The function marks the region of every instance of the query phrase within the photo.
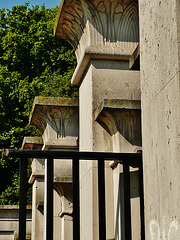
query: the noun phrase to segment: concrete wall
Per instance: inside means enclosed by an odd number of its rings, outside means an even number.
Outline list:
[[[179,42],[180,36],[180,23],[179,19],[180,5],[180,0],[165,0],[161,1],[153,0],[149,1],[143,0],[139,0],[140,20],[140,40],[141,62],[141,83],[142,121],[142,133],[144,176],[145,208],[145,217],[146,239],[162,239],[175,240],[179,239],[180,231],[180,197],[179,193],[180,187],[180,126],[179,122],[180,116],[180,74],[179,76],[180,60]]]
[[[19,206],[15,205],[0,205],[0,240],[13,240],[18,239],[19,225]],[[26,225],[26,239],[31,239],[31,229],[32,215],[32,211],[31,206],[27,206]]]

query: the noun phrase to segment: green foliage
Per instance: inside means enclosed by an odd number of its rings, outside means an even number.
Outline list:
[[[19,204],[19,200],[20,186],[20,178],[18,170],[18,168],[15,169],[15,173],[11,168],[11,170],[10,172],[10,168],[7,168],[9,175],[12,175],[11,184],[12,185],[7,185],[5,190],[1,193],[0,204],[3,205],[10,205]],[[31,186],[28,186],[27,195],[27,204],[31,204],[32,202],[32,193],[31,195],[32,190]],[[28,167],[28,178],[30,175],[30,164]]]
[[[40,9],[38,5],[29,9],[29,2],[24,5],[15,6],[10,10],[1,9],[0,12],[0,150],[7,148],[21,148],[23,136],[38,136],[39,132],[33,127],[28,125],[28,120],[34,97],[37,96],[47,96],[78,97],[78,89],[70,84],[70,80],[76,64],[75,55],[68,43],[63,40],[54,38],[53,33],[53,29],[58,7],[51,9],[46,9],[43,5]],[[0,204],[13,204],[17,203],[18,190],[17,186],[18,180],[17,174],[18,164],[16,160],[10,160],[0,159],[0,179],[2,183],[0,186]]]

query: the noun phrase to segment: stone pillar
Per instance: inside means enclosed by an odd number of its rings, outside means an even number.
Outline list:
[[[97,115],[96,119],[99,124],[112,136],[113,148],[113,152],[137,152],[137,150],[141,149],[141,116],[140,111],[141,102],[138,100],[132,100],[104,99],[96,111]],[[121,235],[121,239],[125,239],[124,218],[124,193],[123,195],[124,188],[123,184],[124,180],[123,169],[122,165],[120,165],[118,160],[109,162],[109,166],[113,169],[113,183],[114,206],[115,212],[114,216],[115,230],[115,239],[119,239]],[[140,210],[139,187],[139,175],[138,168],[131,166],[130,169],[130,186],[131,208],[132,239],[140,239],[141,226],[140,223]]]
[[[39,240],[43,240],[44,232],[44,214],[43,216],[44,208],[44,159],[40,160],[41,159],[32,159],[31,165],[32,173],[29,180],[29,183],[32,184],[32,232],[31,239],[33,240],[37,239]],[[24,137],[23,143],[22,145],[22,149],[35,149],[39,150],[41,149],[43,145],[43,141],[41,137]]]
[[[180,0],[174,0],[170,1],[166,0],[162,1],[151,0],[153,1],[139,0],[140,20],[141,78],[142,106],[142,134],[143,154],[144,176],[145,202],[145,214],[146,236],[146,240],[155,239],[168,239],[172,240],[179,239],[180,233],[180,199],[179,195],[180,183],[180,114],[180,77],[179,73],[180,69]]]
[[[63,98],[52,98],[36,97],[33,106],[30,119],[30,124],[35,125],[41,131],[43,140],[43,150],[57,150],[68,151],[66,150],[77,151],[78,149],[78,103],[77,99]],[[72,173],[72,160],[64,160],[54,159],[54,227],[54,239],[68,240],[72,239]],[[46,220],[46,203],[46,199],[44,199],[44,219]]]
[[[138,26],[138,6],[136,0],[129,0],[125,1],[119,0],[114,1],[106,0],[93,0],[89,1],[83,0],[72,1],[70,2],[65,0],[61,4],[55,27],[55,36],[64,38],[72,44],[75,50],[78,63],[72,79],[72,83],[80,86],[79,90],[80,106],[79,104],[80,116],[80,138],[79,147],[81,151],[100,151],[107,152],[118,151],[133,152],[141,143],[136,141],[135,145],[124,138],[122,130],[117,128],[115,133],[111,134],[105,126],[99,123],[97,116],[99,114],[98,110],[105,99],[109,100],[113,99],[115,100],[140,101],[140,92],[139,71],[131,71],[129,65],[130,59],[138,46],[139,37]],[[80,166],[80,175],[81,193],[80,197],[81,233],[81,239],[86,240],[94,240],[98,239],[98,209],[97,186],[97,161],[81,161]],[[114,205],[114,197],[117,202],[118,195],[113,191],[113,187],[117,193],[119,173],[117,179],[113,179],[114,171],[106,161],[106,215],[107,239],[117,239],[120,230],[117,231],[117,204]],[[140,230],[136,229],[133,239],[139,239]],[[129,123],[129,119],[124,119],[125,125]],[[140,116],[136,112],[132,114]],[[118,121],[121,119],[117,116]],[[134,136],[137,133],[133,132]]]

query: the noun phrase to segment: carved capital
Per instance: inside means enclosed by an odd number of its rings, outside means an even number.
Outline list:
[[[46,140],[51,139],[51,140],[61,138],[63,138],[67,136],[72,136],[77,137],[78,135],[78,103],[76,99],[62,98],[52,98],[36,97],[34,103],[32,111],[30,120],[30,124],[36,126],[42,133],[46,135]]]
[[[104,44],[108,42],[139,42],[138,17],[138,5],[137,0],[75,0],[67,1],[69,0],[64,0],[60,7],[55,27],[55,35],[58,37],[63,38],[70,42],[75,49],[77,48],[81,38],[86,29],[86,42],[95,45]]]

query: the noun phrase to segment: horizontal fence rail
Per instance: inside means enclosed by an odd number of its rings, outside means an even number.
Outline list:
[[[85,160],[95,160],[99,159],[112,160],[118,160],[123,163],[123,161],[127,161],[127,159],[134,162],[136,161],[140,161],[141,159],[141,151],[138,152],[140,153],[121,153],[101,152],[88,152],[68,151],[40,150],[32,150],[14,149],[5,149],[3,153],[2,154],[3,156],[12,157],[23,158],[21,157],[36,158],[46,158],[50,157],[56,159],[71,159],[77,157],[80,159]]]
[[[120,153],[98,152],[53,151],[37,150],[26,150],[6,149],[3,153],[3,157],[13,157],[20,158],[20,190],[19,223],[19,239],[24,240],[26,235],[26,211],[27,177],[27,158],[41,158],[45,159],[46,169],[46,213],[46,240],[53,240],[53,163],[54,159],[72,159],[73,191],[73,240],[80,240],[80,203],[79,172],[79,160],[98,160],[98,188],[99,210],[99,240],[106,240],[106,221],[105,198],[105,178],[104,161],[109,160],[118,160],[122,165],[123,163],[124,180],[125,218],[125,240],[132,240],[131,227],[131,214],[130,191],[130,180],[129,167],[131,166],[139,168],[140,174],[139,188],[141,192],[140,194],[141,210],[141,239],[144,240],[144,207],[142,175],[142,156],[141,152],[137,153]]]

